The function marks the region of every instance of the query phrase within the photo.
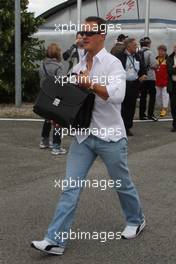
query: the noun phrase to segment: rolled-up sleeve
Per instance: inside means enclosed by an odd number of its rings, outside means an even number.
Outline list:
[[[109,65],[109,69],[107,77],[108,83],[107,81],[106,87],[109,97],[106,102],[110,102],[116,104],[118,103],[119,104],[123,102],[125,96],[126,86],[126,73],[120,61],[118,59]]]

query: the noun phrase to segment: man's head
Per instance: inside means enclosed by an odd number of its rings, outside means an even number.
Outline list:
[[[123,35],[125,34],[120,34],[117,39],[117,42],[124,42],[127,37],[128,39],[128,36]]]
[[[86,18],[84,23],[82,26],[82,30],[81,34],[83,38],[83,43],[84,47],[88,52],[92,52],[97,53],[104,47],[104,43],[107,30],[106,21],[103,19],[99,17],[95,17],[94,16]]]
[[[140,40],[140,46],[143,47],[150,47],[151,45],[151,39],[149,37],[145,37],[141,39]]]
[[[80,31],[78,31],[76,35],[76,43],[78,48],[83,48],[83,36],[82,36]]]
[[[167,47],[164,45],[159,45],[157,49],[158,49],[158,55],[161,57],[165,57],[167,53]]]
[[[129,38],[125,40],[124,43],[127,51],[131,54],[135,54],[137,50],[137,42],[135,38]]]

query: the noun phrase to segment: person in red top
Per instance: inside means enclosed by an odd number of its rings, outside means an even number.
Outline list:
[[[168,71],[166,62],[167,60],[167,47],[164,45],[160,45],[158,48],[158,55],[156,58],[158,67],[157,68],[155,71],[156,79],[156,101],[157,103],[160,107],[160,117],[162,117],[166,116],[168,108],[169,100],[169,94],[167,93],[168,77]]]

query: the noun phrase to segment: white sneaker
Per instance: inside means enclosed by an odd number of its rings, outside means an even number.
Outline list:
[[[41,148],[39,149],[45,149],[49,147],[49,143],[47,143],[42,140],[40,143],[39,147]]]
[[[59,255],[63,255],[64,251],[64,248],[61,247],[57,245],[54,245],[50,243],[46,240],[45,239],[41,241],[32,241],[31,246],[32,247],[43,252],[50,254]]]
[[[54,155],[62,155],[67,153],[66,149],[59,147],[61,148],[56,149],[52,149],[51,153]]]
[[[49,141],[49,148],[52,149],[53,148],[53,144],[52,141]]]
[[[144,228],[146,224],[145,219],[142,224],[137,226],[131,226],[127,225],[124,230],[121,234],[121,237],[125,239],[132,239],[138,236]]]
[[[39,149],[53,148],[53,146],[52,142],[47,139],[43,138],[40,143],[39,147],[41,148]]]

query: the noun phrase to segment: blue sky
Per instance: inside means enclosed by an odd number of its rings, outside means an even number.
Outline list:
[[[30,12],[35,12],[35,16],[37,16],[51,8],[61,3],[67,1],[65,0],[49,0],[51,1],[43,0],[29,0],[29,6],[28,8]]]

